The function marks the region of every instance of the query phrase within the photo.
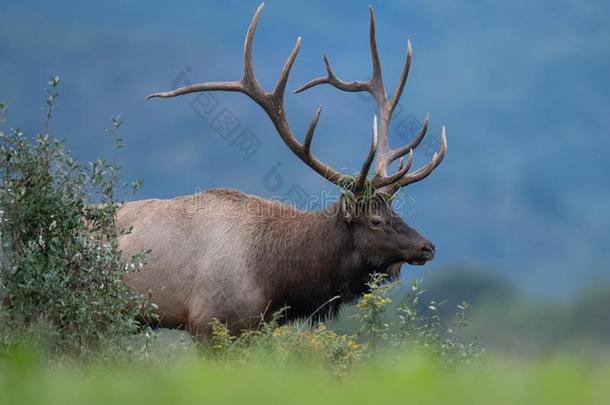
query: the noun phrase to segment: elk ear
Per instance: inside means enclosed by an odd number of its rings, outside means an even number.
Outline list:
[[[344,195],[341,195],[340,200],[340,208],[341,214],[348,224],[352,222],[353,218],[353,214],[351,205],[348,200]]]

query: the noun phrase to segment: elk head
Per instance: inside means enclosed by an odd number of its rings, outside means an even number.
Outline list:
[[[433,258],[435,253],[435,246],[408,226],[392,208],[391,200],[400,188],[424,179],[441,163],[448,149],[444,126],[441,132],[441,148],[439,153],[435,153],[429,163],[415,171],[410,172],[413,161],[413,151],[422,141],[428,128],[429,118],[427,114],[419,135],[409,143],[395,149],[390,148],[388,135],[392,116],[397,106],[407,80],[412,58],[411,43],[407,42],[406,61],[393,95],[388,99],[384,85],[376,41],[374,10],[370,7],[370,43],[373,71],[371,80],[346,82],[338,78],[331,67],[328,57],[324,54],[327,75],[312,80],[294,91],[298,93],[321,84],[329,84],[340,90],[350,92],[369,92],[373,97],[380,113],[380,126],[374,116],[370,148],[358,176],[345,175],[319,160],[310,152],[313,135],[323,107],[316,109],[302,143],[296,139],[286,117],[283,98],[289,74],[302,43],[300,36],[282,69],[274,89],[270,92],[265,91],[255,76],[252,61],[253,38],[264,4],[258,8],[247,31],[244,47],[244,71],[241,80],[225,82],[208,82],[186,86],[171,91],[152,94],[147,98],[169,98],[195,92],[219,91],[242,92],[262,107],[272,122],[280,137],[295,155],[316,172],[345,191],[334,212],[341,217],[352,236],[352,243],[355,250],[366,263],[372,266],[385,269],[393,276],[404,262],[420,265]],[[389,173],[389,165],[399,160],[397,171]],[[368,175],[375,162],[374,175]]]

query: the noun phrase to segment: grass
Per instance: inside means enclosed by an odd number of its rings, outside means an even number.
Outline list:
[[[607,364],[592,365],[565,357],[558,356],[546,360],[527,363],[490,358],[487,364],[464,369],[439,367],[436,361],[411,353],[380,357],[341,377],[334,376],[314,365],[279,362],[265,356],[243,364],[211,361],[184,354],[173,361],[157,360],[146,363],[78,366],[61,363],[50,367],[28,351],[20,349],[0,361],[0,404],[104,404],[121,403],[154,405],[159,404],[289,403],[298,404],[329,403],[335,404],[344,403],[483,404],[607,404],[610,397],[610,369]]]

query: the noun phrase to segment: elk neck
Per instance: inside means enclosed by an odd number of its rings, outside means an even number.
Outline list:
[[[350,302],[366,291],[366,284],[372,272],[384,272],[386,268],[369,264],[363,256],[355,249],[353,233],[336,204],[324,210],[312,212],[299,212],[295,217],[268,219],[257,232],[264,232],[272,245],[257,248],[257,261],[261,266],[260,272],[263,289],[271,304],[269,309],[277,310],[284,306],[289,306],[288,319],[306,317],[316,312],[315,318],[323,318],[337,315],[341,303]]]

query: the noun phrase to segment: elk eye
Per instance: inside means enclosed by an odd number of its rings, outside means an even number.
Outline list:
[[[383,221],[381,219],[377,218],[371,218],[370,222],[372,226],[376,227],[380,227],[383,223]]]

